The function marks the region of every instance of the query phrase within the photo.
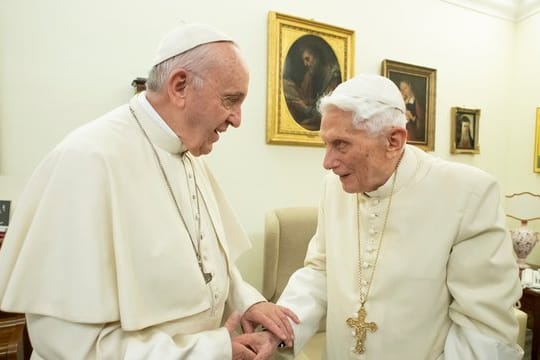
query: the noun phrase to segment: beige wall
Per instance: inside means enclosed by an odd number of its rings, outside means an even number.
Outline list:
[[[437,68],[437,89],[435,155],[480,167],[497,176],[505,193],[526,190],[540,192],[540,176],[531,172],[534,135],[534,111],[540,104],[538,85],[540,79],[538,34],[540,27],[540,16],[536,15],[518,24],[488,16],[440,1],[428,0],[334,1],[329,5],[306,0],[261,2],[247,0],[213,1],[182,2],[170,0],[145,1],[141,0],[97,0],[90,2],[67,0],[1,0],[0,6],[0,197],[15,199],[32,170],[46,153],[71,130],[129,99],[132,93],[130,83],[133,78],[146,75],[152,53],[160,37],[180,20],[211,23],[232,35],[245,50],[251,70],[250,92],[243,111],[243,124],[240,129],[227,132],[208,159],[254,243],[254,249],[240,260],[240,266],[246,278],[259,288],[261,283],[261,257],[264,214],[269,208],[300,205],[316,205],[321,178],[324,172],[321,166],[323,148],[265,145],[267,40],[267,12],[276,11],[356,30],[355,72],[379,73],[381,61],[385,58],[429,67]],[[480,109],[480,155],[450,155],[450,109],[454,106]]]
[[[509,145],[508,155],[505,160],[506,176],[504,183],[506,190],[510,193],[524,191],[531,191],[540,194],[540,175],[526,170],[532,166],[533,160],[530,154],[535,145],[534,135],[536,108],[540,108],[540,93],[538,89],[540,82],[540,70],[538,63],[540,56],[540,13],[517,24],[514,49],[515,53],[515,77],[511,82],[509,101],[512,112],[506,120],[510,127],[507,133],[507,141]],[[527,261],[540,265],[540,246],[536,246]],[[540,217],[540,201],[538,201],[536,207],[527,214],[528,217]],[[529,227],[535,231],[540,231],[540,219],[529,223]],[[508,228],[514,228],[519,226],[519,221],[509,219]]]

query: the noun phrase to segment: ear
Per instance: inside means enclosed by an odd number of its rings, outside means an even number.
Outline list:
[[[387,135],[388,147],[388,151],[392,153],[400,153],[406,143],[407,139],[407,133],[406,129],[398,127],[393,127],[388,131]]]
[[[185,103],[186,94],[187,90],[187,71],[183,69],[175,69],[170,75],[167,82],[167,92],[169,97],[173,104],[178,106],[183,107]]]

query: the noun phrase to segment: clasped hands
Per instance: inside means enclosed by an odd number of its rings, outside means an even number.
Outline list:
[[[282,342],[288,347],[294,346],[294,332],[289,320],[290,319],[298,324],[299,320],[295,313],[289,309],[269,302],[260,302],[253,305],[241,316],[237,313],[233,313],[226,321],[225,326],[228,330],[231,337],[232,349],[232,360],[264,360],[269,358]],[[240,324],[244,333],[240,335],[235,335],[235,330]],[[255,331],[260,324],[265,330],[263,331]]]

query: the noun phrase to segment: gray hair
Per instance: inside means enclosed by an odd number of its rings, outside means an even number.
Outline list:
[[[182,68],[194,74],[192,85],[196,88],[200,89],[203,85],[204,80],[200,75],[205,73],[208,69],[216,65],[221,61],[222,55],[216,47],[210,45],[214,43],[208,43],[196,47],[190,50],[175,56],[152,67],[149,73],[146,84],[146,88],[150,91],[159,91],[164,85],[172,72],[178,68]]]
[[[344,111],[348,111],[352,112],[352,123],[354,128],[361,129],[365,129],[371,135],[376,135],[382,132],[385,128],[393,126],[394,127],[406,128],[406,120],[405,115],[400,109],[378,101],[339,94],[330,94],[322,97],[319,101],[318,108],[321,114],[330,108],[335,107]]]

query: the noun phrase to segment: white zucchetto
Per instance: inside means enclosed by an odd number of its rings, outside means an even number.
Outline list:
[[[371,74],[361,74],[350,79],[340,84],[335,88],[330,97],[337,95],[366,99],[367,100],[374,101],[391,106],[405,112],[405,104],[402,95],[400,91],[394,82],[387,78],[382,76]]]
[[[169,32],[161,41],[161,42],[157,49],[156,53],[152,62],[152,66],[158,65],[162,62],[196,47],[208,43],[224,41],[233,42],[233,40],[227,35],[217,29],[205,24],[186,24],[178,27]]]

